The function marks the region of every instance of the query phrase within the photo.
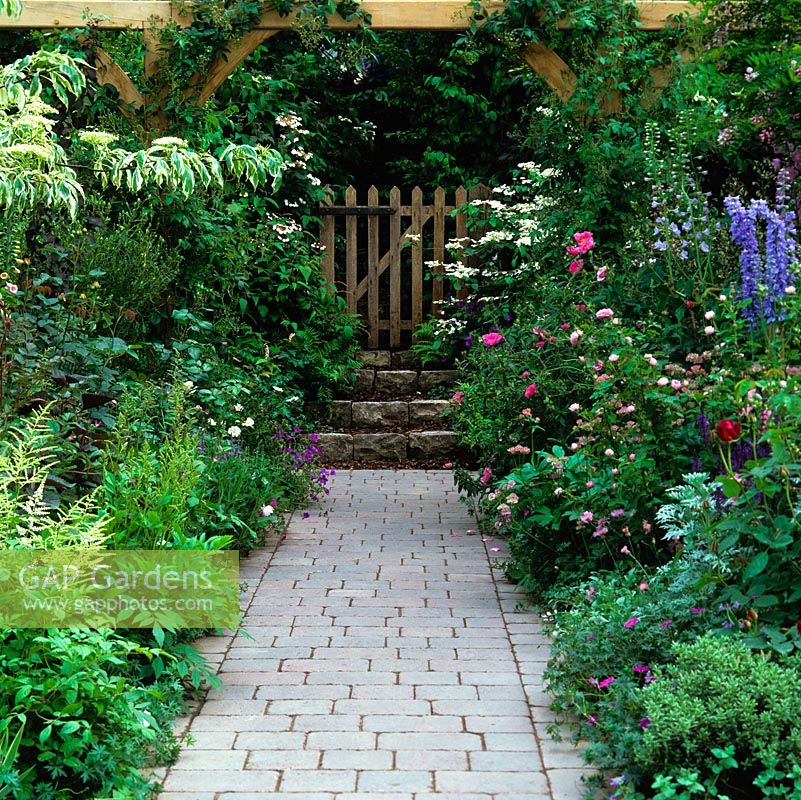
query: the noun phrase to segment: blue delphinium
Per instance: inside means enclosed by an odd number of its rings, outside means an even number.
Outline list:
[[[752,200],[746,206],[739,197],[727,197],[724,202],[731,221],[731,233],[733,241],[740,247],[741,289],[742,299],[750,301],[743,310],[744,317],[752,323],[762,320],[770,324],[784,317],[781,301],[788,286],[795,285],[790,269],[796,258],[797,244],[796,214],[788,207],[786,182],[780,177],[776,208],[771,208],[765,200]],[[764,222],[764,235],[760,234]]]

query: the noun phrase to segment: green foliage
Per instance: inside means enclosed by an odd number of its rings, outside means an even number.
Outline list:
[[[11,726],[6,726],[0,735],[0,773],[0,798],[10,797],[12,792],[18,788],[20,782],[32,771],[32,767],[21,773],[14,767],[16,761],[24,729],[24,722],[11,737]]]
[[[693,642],[675,645],[675,661],[658,672],[658,679],[642,690],[643,710],[650,723],[635,754],[636,763],[647,774],[663,773],[666,767],[679,764],[686,770],[697,770],[700,778],[716,774],[718,792],[733,793],[757,779],[763,788],[762,796],[793,797],[790,787],[782,780],[775,782],[784,785],[784,791],[766,792],[766,772],[779,768],[788,771],[801,749],[801,726],[797,711],[801,696],[801,679],[797,657],[783,661],[773,661],[735,641],[706,635]],[[725,747],[728,758],[724,762],[720,755]]]
[[[25,420],[6,427],[0,446],[0,549],[32,548],[55,549],[70,547],[93,549],[101,547],[108,537],[107,520],[97,513],[97,499],[92,493],[70,503],[61,502],[59,496],[49,485],[57,476],[57,466],[61,457],[59,443],[48,423],[49,410],[45,408]]]
[[[222,189],[224,185],[223,167],[232,179],[244,179],[255,189],[270,176],[275,187],[285,166],[283,160],[277,152],[266,147],[230,144],[216,157],[208,153],[196,152],[189,148],[186,141],[177,137],[163,137],[155,139],[147,149],[129,152],[121,148],[111,148],[117,136],[101,132],[84,131],[79,134],[80,140],[94,149],[93,167],[100,175],[102,187],[110,185],[137,193],[149,186],[186,200],[199,190],[214,187]]]
[[[142,647],[112,632],[7,630],[0,637],[0,726],[5,731],[24,723],[17,756],[17,772],[4,777],[15,781],[14,797],[20,800],[63,800],[69,797],[144,797],[152,787],[141,771],[144,767],[172,759],[177,751],[169,719],[176,710],[180,691],[176,682],[166,676],[162,682],[147,687],[136,684],[137,665],[159,654],[157,650]]]
[[[94,310],[105,317],[105,324],[126,339],[138,332],[147,332],[153,319],[169,300],[182,266],[180,257],[153,228],[152,221],[140,219],[135,210],[117,221],[116,225],[110,226],[103,222],[94,230],[87,230],[84,237],[75,235],[71,243],[74,249],[70,256],[76,263],[74,279],[76,284],[92,291]]]
[[[68,104],[70,96],[76,97],[85,89],[85,80],[78,62],[58,52],[39,51],[0,68],[0,211],[11,209],[22,211],[35,208],[39,202],[54,207],[63,207],[74,217],[83,193],[75,172],[67,163],[67,155],[54,132],[57,110],[43,99],[43,90],[49,86],[64,107]]]

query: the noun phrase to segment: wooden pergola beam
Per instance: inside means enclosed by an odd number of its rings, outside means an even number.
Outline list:
[[[192,21],[191,13],[180,11],[177,3],[166,0],[54,0],[24,0],[23,12],[20,17],[12,18],[0,15],[0,28],[15,29],[39,28],[44,29],[81,27],[86,24],[88,14],[99,29],[111,30],[136,29],[143,30],[154,21],[158,27],[169,22],[184,26],[190,25]],[[470,24],[471,8],[462,0],[365,0],[363,10],[372,17],[372,28],[378,30],[465,30]],[[657,30],[669,26],[673,17],[691,11],[691,4],[682,0],[638,0],[637,4],[643,30]],[[280,17],[274,10],[264,13],[256,28],[260,30],[283,30],[293,27],[295,16]],[[329,25],[334,30],[351,29],[357,26],[357,22],[348,22],[337,15],[329,17]],[[503,0],[487,0],[487,10],[502,12],[504,5]],[[567,29],[572,25],[567,18],[560,26]]]
[[[253,30],[246,33],[225,52],[212,62],[206,74],[196,73],[183,95],[188,99],[192,99],[194,103],[200,106],[204,105],[221,85],[258,46],[279,31],[273,30]]]
[[[527,46],[520,54],[522,59],[556,94],[564,102],[568,101],[576,90],[578,79],[575,73],[564,60],[542,42]]]

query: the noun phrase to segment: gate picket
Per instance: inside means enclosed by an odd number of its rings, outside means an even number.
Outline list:
[[[435,190],[432,205],[425,204],[422,190],[416,186],[412,191],[409,205],[402,204],[402,191],[396,185],[390,189],[388,205],[379,205],[379,190],[374,186],[369,187],[366,205],[359,205],[357,189],[352,186],[346,188],[344,206],[335,206],[330,192],[318,210],[321,216],[320,239],[325,248],[321,261],[321,269],[332,290],[343,293],[349,311],[364,314],[367,323],[368,346],[398,348],[404,344],[404,334],[411,334],[426,317],[440,315],[446,289],[445,281],[435,279],[443,274],[442,266],[436,266],[429,277],[425,275],[424,264],[429,257],[439,264],[445,261],[447,239],[467,237],[467,216],[458,209],[469,201],[490,196],[488,188],[480,184],[468,191],[463,186],[456,190],[453,205],[448,205],[445,192],[440,186]],[[337,237],[337,218],[345,216],[344,231]]]

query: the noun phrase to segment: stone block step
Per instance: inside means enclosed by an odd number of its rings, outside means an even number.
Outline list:
[[[318,421],[335,431],[346,432],[353,430],[363,430],[367,431],[393,429],[448,428],[443,415],[450,405],[448,400],[428,400],[423,399],[408,401],[335,401],[328,405],[315,403],[307,404],[306,411]]]
[[[388,350],[361,350],[356,355],[356,359],[365,367],[379,369],[412,369],[416,370],[427,369],[423,367],[420,357],[411,350],[392,351]]]
[[[354,398],[380,397],[390,399],[399,399],[417,395],[423,395],[439,387],[452,387],[456,382],[458,374],[456,370],[385,369],[364,368],[356,371],[353,387],[343,396]]]
[[[403,462],[410,460],[452,459],[458,454],[459,448],[456,436],[450,431],[423,431],[404,433],[320,433],[318,445],[324,461],[328,463],[354,462]]]

